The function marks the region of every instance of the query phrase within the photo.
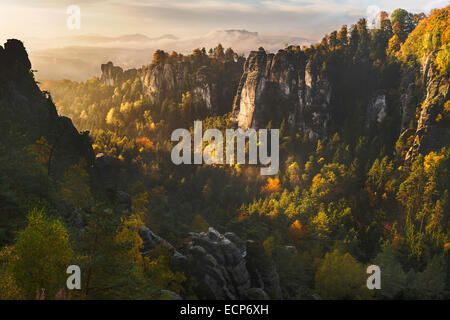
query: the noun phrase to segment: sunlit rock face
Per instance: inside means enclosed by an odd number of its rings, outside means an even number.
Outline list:
[[[218,101],[217,85],[214,78],[207,70],[200,68],[195,71],[193,84],[190,86],[183,85],[183,73],[181,69],[168,64],[156,64],[144,69],[139,73],[143,86],[143,90],[146,95],[150,97],[152,103],[157,104],[161,103],[166,97],[176,93],[183,93],[189,91],[192,95],[196,103],[205,105],[209,111],[215,111]]]
[[[291,49],[280,50],[277,54],[268,54],[262,47],[257,51],[251,52],[246,62],[233,107],[233,115],[239,126],[243,129],[264,127],[272,119],[270,115],[281,114],[287,119],[290,126],[296,126],[303,129],[311,136],[322,135],[329,119],[329,107],[331,96],[331,86],[324,72],[321,72],[315,61],[307,60],[304,54],[299,50],[292,49],[296,47],[290,47]]]
[[[196,278],[203,298],[223,300],[234,300],[245,299],[260,300],[281,298],[281,292],[278,273],[272,261],[265,253],[261,244],[251,241],[243,241],[232,232],[222,234],[213,228],[209,228],[208,232],[190,233],[188,242],[181,248],[180,252],[176,251],[172,259],[173,268],[184,272],[188,275]],[[163,240],[147,230],[140,235],[149,248],[154,247],[153,242],[160,244]]]
[[[422,104],[419,118],[413,144],[406,156],[406,160],[412,160],[419,154],[426,154],[432,151],[439,151],[439,149],[450,141],[450,129],[448,125],[439,122],[439,114],[443,112],[444,104],[450,99],[449,88],[449,79],[439,75],[435,62],[435,53],[431,53],[425,60],[421,68],[422,72],[423,80],[426,89],[425,98]]]
[[[164,97],[171,91],[175,89],[177,85],[177,81],[175,73],[171,65],[165,64],[160,64],[156,65],[153,65],[149,67],[142,70],[139,75],[141,79],[144,93],[151,98],[152,103],[160,103]]]
[[[262,94],[266,86],[267,78],[266,69],[268,65],[266,52],[261,47],[259,51],[252,51],[246,62],[241,80],[238,89],[233,108],[234,113],[239,126],[245,130],[251,127],[257,126],[257,112],[263,108]]]
[[[170,98],[176,101],[181,99],[182,95],[189,92],[194,102],[199,106],[203,106],[211,113],[216,113],[231,108],[231,102],[226,107],[223,101],[231,101],[234,92],[237,85],[237,80],[234,82],[227,79],[223,79],[210,68],[204,65],[193,65],[188,62],[179,62],[174,64],[166,63],[155,63],[145,66],[140,69],[132,69],[124,71],[121,67],[114,66],[112,62],[109,62],[101,66],[102,73],[101,80],[105,85],[114,87],[121,86],[124,82],[139,79],[142,87],[142,91],[150,100],[152,104],[161,104],[165,99]],[[236,78],[240,75],[243,63],[243,59],[224,63],[223,68],[230,79]]]

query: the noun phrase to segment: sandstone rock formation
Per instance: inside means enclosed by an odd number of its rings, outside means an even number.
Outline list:
[[[222,234],[210,227],[208,232],[190,233],[190,240],[179,252],[175,252],[173,259],[175,267],[197,278],[205,289],[205,297],[222,300],[227,299],[258,299],[281,298],[281,292],[278,274],[271,260],[265,255],[263,247],[251,241],[245,242],[232,233]],[[149,247],[164,240],[146,230],[143,240]]]
[[[52,157],[48,166],[49,174],[63,174],[58,169],[65,170],[68,164],[78,163],[81,158],[85,159],[88,165],[93,165],[94,159],[94,154],[87,134],[80,134],[76,129],[69,118],[59,116],[49,93],[40,90],[35,80],[28,55],[22,42],[11,38],[4,44],[4,48],[0,46],[0,106],[3,110],[2,117],[15,123],[18,130],[28,137],[30,145],[43,136],[52,148]]]
[[[233,233],[222,234],[213,228],[209,228],[208,232],[190,233],[189,241],[178,251],[175,250],[172,259],[172,267],[176,270],[183,272],[190,277],[195,277],[202,289],[203,298],[226,300],[248,299],[255,300],[277,299],[282,297],[278,273],[272,261],[265,253],[262,245],[250,240],[245,242]],[[158,245],[162,245],[174,249],[172,245],[162,238],[152,232],[149,228],[145,227],[139,233],[143,241],[142,255],[146,255]]]
[[[114,65],[112,62],[108,62],[108,63],[101,66],[102,73],[101,80],[105,85],[112,86],[116,86],[120,84],[128,79],[133,79],[137,74],[137,69],[131,69],[124,72],[122,68]]]
[[[439,123],[438,116],[443,110],[444,105],[449,99],[449,79],[445,77],[440,76],[434,63],[435,57],[435,53],[431,53],[426,59],[422,67],[423,82],[426,88],[426,95],[422,105],[413,144],[406,156],[406,160],[413,160],[419,153],[426,154],[431,151],[437,151],[443,146],[447,145],[450,140],[450,128],[444,124]]]
[[[102,73],[101,80],[105,85],[112,86],[119,86],[124,82],[129,80],[134,81],[137,77],[142,82],[142,92],[150,98],[151,103],[156,104],[161,104],[167,98],[175,98],[175,100],[180,100],[182,95],[189,91],[196,104],[204,106],[209,112],[214,113],[226,108],[222,104],[226,101],[230,100],[229,94],[234,91],[235,84],[222,80],[220,75],[215,73],[209,68],[205,66],[196,66],[187,62],[169,63],[158,62],[145,66],[140,69],[132,69],[124,71],[121,67],[114,66],[112,62],[109,62],[101,66]],[[234,62],[228,62],[223,65],[227,73],[233,78],[233,73],[239,73],[241,69],[242,59]],[[233,88],[232,92],[229,88]]]
[[[269,54],[261,47],[258,51],[252,51],[247,59],[235,99],[233,107],[233,115],[239,126],[244,129],[264,127],[270,119],[267,115],[274,114],[280,111],[286,115],[290,125],[299,127],[312,137],[323,136],[329,120],[329,108],[332,89],[326,75],[313,60],[307,61],[305,56],[301,53],[284,50],[279,50],[277,54]]]

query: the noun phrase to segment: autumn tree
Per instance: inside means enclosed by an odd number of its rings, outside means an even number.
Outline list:
[[[68,234],[62,223],[56,219],[49,218],[42,209],[36,209],[31,210],[28,216],[28,225],[24,230],[18,233],[17,241],[14,247],[15,258],[12,263],[12,273],[18,286],[23,292],[25,299],[41,298],[50,299],[54,298],[58,291],[64,288],[67,278],[66,269],[74,260],[74,253],[70,239]]]
[[[269,177],[265,186],[262,187],[261,191],[264,193],[270,194],[271,193],[277,193],[281,191],[281,187],[279,178],[273,178]]]
[[[407,35],[412,32],[415,27],[414,18],[413,20],[413,15],[407,11],[403,9],[400,8],[395,10],[391,13],[391,21],[393,25],[397,24],[398,22],[398,25],[402,32],[406,34]]]
[[[153,63],[156,64],[160,64],[165,63],[168,58],[168,53],[162,50],[156,50],[153,56]]]
[[[327,253],[315,276],[315,287],[318,293],[325,299],[371,299],[371,292],[367,289],[366,282],[366,271],[363,266],[356,261],[349,253],[342,254],[337,248],[333,252]]]

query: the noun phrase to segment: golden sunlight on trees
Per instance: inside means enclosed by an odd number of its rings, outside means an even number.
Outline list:
[[[372,296],[366,285],[367,276],[365,268],[360,264],[348,253],[343,254],[336,249],[331,253],[327,253],[315,276],[315,287],[318,293],[325,299],[370,299]]]
[[[390,55],[397,53],[400,50],[402,42],[397,34],[393,34],[395,35],[389,40],[389,42],[387,50],[387,54]]]
[[[29,299],[53,299],[60,290],[65,288],[65,282],[67,278],[66,269],[70,265],[74,258],[74,252],[66,229],[59,220],[54,220],[46,216],[45,211],[35,208],[28,214],[28,225],[23,231],[19,232],[17,240],[13,250],[15,256],[11,263],[10,268],[12,274],[19,288],[23,290],[24,298]],[[12,280],[9,285],[13,285]]]
[[[383,199],[390,197],[394,197],[396,188],[396,180],[392,178],[394,170],[394,164],[390,161],[389,161],[388,157],[384,157],[380,162],[378,158],[375,160],[370,170],[369,169],[368,177],[366,183],[366,188],[369,198],[369,205],[372,207],[379,205]]]
[[[140,153],[146,150],[150,150],[154,152],[158,151],[157,150],[157,148],[151,140],[146,137],[139,137],[141,138],[136,138],[136,145],[138,148]]]
[[[345,166],[335,163],[332,164],[327,164],[322,168],[320,173],[314,176],[310,189],[313,196],[322,199],[331,199],[342,193],[345,185],[348,173]]]
[[[128,250],[129,251],[125,250],[121,253],[125,259],[129,261],[129,263],[134,264],[142,264],[142,258],[140,250],[143,244],[142,239],[139,235],[138,231],[144,227],[144,224],[141,219],[139,214],[132,214],[128,219],[122,218],[122,223],[115,237],[115,241],[119,245],[124,243],[128,243]]]
[[[436,53],[436,63],[439,70],[442,75],[448,74],[450,71],[450,25],[449,5],[445,8],[433,10],[428,18],[421,20],[419,24],[409,36],[405,42],[401,49],[401,57],[404,59],[415,58],[420,64],[431,53]]]
[[[315,231],[317,238],[323,240],[327,239],[330,232],[329,225],[329,219],[326,213],[323,209],[320,209],[318,213],[312,220],[312,224],[314,228],[314,233]]]
[[[156,50],[153,56],[153,63],[157,64],[159,63],[163,63],[167,60],[169,56],[168,53],[167,53],[162,50]]]
[[[271,178],[269,177],[265,186],[262,187],[261,191],[264,193],[270,194],[273,193],[277,193],[281,191],[281,187],[279,178]]]
[[[115,108],[111,108],[107,114],[105,119],[106,123],[110,125],[114,125],[118,124],[119,121],[118,120],[116,117],[116,115],[117,113]]]
[[[289,179],[291,186],[295,186],[300,184],[301,182],[301,173],[300,168],[297,162],[293,162],[288,168],[287,171]]]
[[[400,9],[390,15],[381,11],[374,26],[369,28],[365,19],[332,32],[319,43],[307,47],[289,46],[272,56],[262,49],[247,59],[220,45],[209,50],[198,48],[188,55],[155,51],[152,63],[137,69],[104,71],[101,77],[82,82],[66,80],[45,82],[45,101],[29,104],[36,107],[36,116],[21,124],[22,114],[10,116],[9,106],[0,105],[0,299],[54,299],[57,295],[72,299],[146,299],[177,298],[164,290],[174,291],[184,299],[202,299],[210,294],[206,287],[217,282],[215,276],[204,284],[205,265],[190,246],[200,244],[190,232],[204,232],[211,226],[224,232],[229,240],[242,250],[239,238],[249,246],[242,258],[250,276],[267,271],[278,274],[280,291],[268,284],[263,288],[271,299],[309,299],[316,293],[325,299],[400,299],[447,298],[450,291],[449,276],[450,152],[445,134],[450,126],[450,103],[447,98],[450,54],[449,7],[431,11],[429,18]],[[235,104],[245,105],[246,88],[252,91],[251,70],[261,58],[279,62],[270,65],[271,72],[286,74],[279,82],[269,78],[252,115],[253,128],[280,128],[280,172],[274,176],[260,176],[259,167],[235,164],[208,166],[174,166],[170,160],[171,134],[176,127],[191,130],[194,120],[203,120],[203,129],[237,129]],[[65,294],[60,265],[70,260],[71,247],[76,248],[75,262],[82,270],[82,289]],[[382,290],[367,290],[365,263],[379,265],[382,271]],[[80,136],[65,127],[69,120],[54,121],[47,111],[52,101],[56,101],[58,114],[71,118]],[[239,281],[226,276],[224,288],[240,299]],[[34,210],[27,225],[26,215],[36,202],[45,204],[45,212]],[[311,88],[306,96],[299,86],[292,87],[292,75],[302,88],[304,79]],[[93,166],[77,158],[93,159],[90,142],[97,156]],[[60,131],[66,139],[53,150]],[[232,268],[217,259],[220,271]],[[73,247],[63,226],[66,221]],[[70,250],[67,257],[59,257],[62,250]],[[16,81],[6,73],[5,83]],[[48,174],[53,159],[56,169]],[[221,156],[215,149],[211,157]]]
[[[424,161],[424,169],[427,174],[431,173],[431,171],[434,167],[438,166],[441,161],[445,158],[445,155],[443,154],[439,155],[435,153],[437,152],[430,152],[429,154],[425,156]]]

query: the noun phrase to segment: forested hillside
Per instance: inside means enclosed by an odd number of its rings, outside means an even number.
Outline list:
[[[378,28],[369,29],[364,19],[326,35],[321,42],[309,47],[289,46],[274,54],[261,48],[245,58],[219,45],[212,50],[197,49],[190,55],[157,51],[150,65],[125,71],[111,62],[101,66],[102,76],[82,83],[67,80],[41,82],[41,92],[35,86],[28,61],[18,61],[22,74],[0,70],[0,105],[2,109],[1,166],[0,245],[0,298],[34,298],[38,289],[47,288],[46,298],[63,297],[78,299],[103,298],[176,298],[255,299],[448,299],[450,292],[450,171],[450,111],[449,94],[450,50],[449,7],[433,11],[428,17],[400,9],[380,15]],[[280,170],[275,177],[260,176],[259,167],[246,165],[175,166],[170,159],[171,133],[175,128],[191,128],[195,119],[203,120],[203,128],[280,128]],[[73,132],[72,141],[90,141],[96,156],[87,154],[93,150],[70,141],[58,142],[49,124],[63,122],[54,110],[61,114],[70,118],[81,133]],[[70,294],[62,290],[67,263],[79,264],[86,273],[81,291]],[[376,264],[382,269],[383,283],[381,291],[366,289],[366,266]],[[54,160],[55,149],[62,156],[67,153],[60,145],[80,151],[79,158]],[[0,50],[0,64],[13,68],[7,61],[10,45]],[[45,117],[49,109],[56,120],[27,120],[25,114]],[[36,276],[24,272],[33,263],[43,270]],[[23,98],[41,103],[26,109]],[[37,131],[31,123],[46,123]]]

